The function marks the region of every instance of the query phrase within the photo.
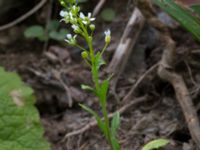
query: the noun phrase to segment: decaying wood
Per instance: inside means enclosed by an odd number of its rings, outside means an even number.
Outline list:
[[[167,45],[165,49],[164,50],[162,58],[158,68],[158,74],[162,79],[167,81],[172,84],[173,87],[175,91],[176,97],[181,107],[183,112],[192,138],[199,148],[200,148],[200,126],[198,118],[198,116],[195,109],[187,87],[181,75],[178,74],[173,71],[176,57],[175,58],[176,49],[174,41],[169,37],[165,37],[165,41],[167,41]]]
[[[131,52],[137,40],[142,28],[144,24],[144,18],[139,9],[137,8],[135,8],[124,31],[123,35],[117,48],[109,65],[107,71],[109,74],[113,74],[113,77],[111,81],[111,91],[114,92],[115,90],[116,84],[120,75],[124,69],[125,66],[127,62]]]

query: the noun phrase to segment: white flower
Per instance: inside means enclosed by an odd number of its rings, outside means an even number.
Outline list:
[[[105,41],[106,43],[110,43],[111,39],[111,31],[109,29],[104,32],[105,36]]]
[[[78,30],[80,28],[78,26],[73,24],[72,27],[74,30]]]
[[[77,35],[74,35],[73,38],[71,34],[67,34],[66,37],[68,38],[64,40],[71,45],[75,45],[76,43],[76,39]]]
[[[71,34],[67,34],[66,36],[69,40],[72,39],[72,35]]]
[[[84,14],[81,12],[80,13],[80,17],[81,19],[85,19],[86,18]]]
[[[109,29],[104,32],[105,36],[110,36],[111,35],[111,31]]]
[[[88,15],[89,16],[87,16],[90,21],[94,21],[95,19],[96,18],[92,18],[92,15],[89,11]]]
[[[92,14],[90,13],[89,12],[87,18],[81,11],[80,13],[80,17],[82,20],[83,24],[87,25],[88,24],[92,21],[96,20],[94,19],[96,18],[92,18]]]
[[[73,24],[71,27],[72,27],[75,33],[79,33],[80,31],[80,30],[79,26]]]
[[[64,10],[60,11],[60,16],[63,17],[67,17],[69,13],[66,11],[62,11]]]

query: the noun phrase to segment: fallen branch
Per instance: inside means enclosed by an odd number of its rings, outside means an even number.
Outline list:
[[[74,131],[66,134],[62,140],[60,141],[63,142],[68,138],[79,134],[82,134],[88,130],[98,125],[97,124],[97,123],[95,119],[93,117],[92,121],[91,121],[86,125],[80,129]],[[145,100],[146,102],[146,96],[142,97],[141,97],[134,100],[130,101],[131,102],[123,106],[118,110],[115,112],[120,112],[118,113],[122,114],[130,108],[134,107],[132,106],[137,106],[139,104],[144,102]],[[109,118],[112,118],[113,117],[115,113],[111,113],[110,115],[109,113]]]
[[[48,0],[41,0],[41,2],[39,3],[33,8],[25,14],[13,21],[9,23],[2,26],[0,26],[0,31],[7,29],[14,26],[19,23],[23,21],[32,15],[40,9],[47,1]]]
[[[117,48],[109,65],[107,71],[109,74],[113,74],[114,75],[111,81],[111,92],[115,93],[115,90],[118,79],[120,75],[123,71],[126,64],[133,48],[137,40],[142,28],[144,24],[144,18],[139,9],[137,8],[135,8],[124,31],[123,35]]]
[[[178,74],[173,71],[176,57],[175,56],[176,53],[175,48],[176,48],[175,45],[174,41],[169,37],[168,36],[163,40],[167,41],[167,45],[162,56],[161,62],[160,62],[158,70],[158,74],[162,79],[167,81],[172,84],[173,87],[175,91],[176,97],[181,107],[183,112],[192,138],[199,148],[200,148],[200,126],[198,118],[198,116],[193,105],[192,100],[189,93],[188,89],[181,75]]]

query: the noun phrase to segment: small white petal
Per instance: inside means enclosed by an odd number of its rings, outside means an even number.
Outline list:
[[[63,40],[66,41],[68,43],[70,43],[70,41],[66,39]]]
[[[72,39],[72,35],[70,34],[68,34],[66,35],[69,40]]]
[[[106,36],[110,36],[111,35],[111,31],[109,29],[104,32],[104,33]]]
[[[85,19],[85,15],[81,12],[80,14],[80,18],[83,19]]]
[[[75,40],[77,36],[78,35],[74,35],[73,38]]]
[[[80,28],[76,25],[72,25],[72,27],[74,30],[78,30]]]
[[[63,17],[67,16],[68,14],[68,12],[66,11],[62,11],[64,10],[60,11],[60,16]]]
[[[91,18],[92,14],[89,12],[88,14],[88,18]]]
[[[90,21],[93,21],[97,18],[90,18]]]

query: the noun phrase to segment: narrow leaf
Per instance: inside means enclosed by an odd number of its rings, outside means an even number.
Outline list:
[[[99,95],[100,100],[105,107],[106,104],[107,94],[109,86],[109,80],[104,80],[102,83],[100,88],[98,92],[98,97]]]
[[[178,4],[172,0],[153,0],[153,2],[163,9],[165,11],[181,24],[183,27],[193,34],[194,37],[199,41],[200,41],[200,19],[195,16],[194,16],[193,12],[188,9],[184,8],[185,7]]]
[[[119,128],[120,124],[120,113],[118,112],[116,112],[113,117],[112,120],[111,127],[111,131],[113,136],[116,136],[117,129]]]
[[[169,143],[169,140],[163,139],[159,139],[151,141],[145,145],[142,149],[143,150],[152,150],[164,147],[166,145]]]
[[[106,130],[105,123],[104,122],[98,115],[95,111],[88,107],[84,105],[80,104],[79,104],[82,108],[83,109],[93,115],[95,118],[99,127],[107,139],[108,137]]]

